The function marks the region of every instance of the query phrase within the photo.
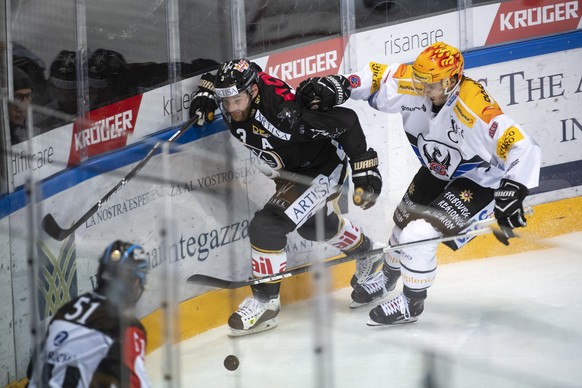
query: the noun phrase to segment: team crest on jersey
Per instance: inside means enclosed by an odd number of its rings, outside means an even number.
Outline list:
[[[461,192],[460,193],[460,199],[465,202],[469,202],[473,199],[473,195],[470,190],[465,190]]]
[[[413,146],[416,154],[424,166],[428,168],[434,176],[440,179],[449,179],[465,173],[470,169],[474,168],[474,164],[464,162],[463,156],[457,148],[449,142],[445,143],[430,139],[426,139],[420,134],[417,139],[417,144]]]
[[[279,154],[274,151],[265,150],[258,148],[252,146],[248,144],[245,144],[246,147],[250,149],[256,156],[270,168],[274,170],[279,170],[284,169],[285,165]]]
[[[348,76],[348,80],[350,84],[351,88],[357,88],[361,86],[361,80],[359,76],[354,74]]]
[[[428,163],[428,168],[437,174],[443,176],[448,176],[447,170],[450,166],[451,162],[451,154],[447,151],[445,156],[438,147],[435,146],[431,153],[428,149],[428,145],[424,144],[423,151],[425,156]]]

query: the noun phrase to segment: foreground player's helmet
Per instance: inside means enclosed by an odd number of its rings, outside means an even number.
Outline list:
[[[143,248],[139,245],[123,241],[117,240],[107,246],[99,260],[98,279],[98,289],[111,299],[113,303],[122,305],[127,303],[132,304],[136,303],[141,296],[145,287],[148,267]]]
[[[454,47],[442,42],[437,42],[429,46],[418,55],[412,66],[412,77],[414,86],[418,90],[422,88],[422,84],[430,84],[440,82],[444,89],[446,95],[452,91],[454,85],[458,84],[463,74],[464,64],[464,60],[462,54]]]
[[[220,99],[230,97],[245,91],[250,92],[250,88],[252,84],[257,82],[258,75],[256,70],[252,63],[245,59],[235,59],[223,63],[219,68],[216,75],[215,86],[215,94]]]

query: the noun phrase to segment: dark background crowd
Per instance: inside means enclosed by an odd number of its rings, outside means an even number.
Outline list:
[[[26,123],[26,109],[31,104],[51,110],[36,110],[33,116],[33,136],[43,133],[72,121],[79,112],[79,100],[77,83],[78,77],[78,69],[84,69],[84,65],[77,60],[75,51],[61,50],[47,69],[42,60],[22,46],[17,46],[13,56],[14,102],[9,104],[9,114],[12,145],[28,139],[28,131]],[[188,78],[197,74],[216,68],[218,64],[212,59],[197,59],[190,62],[181,62],[176,64],[148,62],[140,63],[128,63],[121,53],[106,49],[97,49],[89,56],[86,66],[88,79],[89,101],[89,110],[95,109],[172,82],[171,75],[175,65],[177,69],[178,80]],[[53,110],[57,114],[50,114]]]

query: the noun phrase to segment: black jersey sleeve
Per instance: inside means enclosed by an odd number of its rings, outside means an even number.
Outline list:
[[[302,110],[301,122],[302,130],[306,135],[314,138],[327,137],[335,139],[339,142],[350,159],[358,156],[366,152],[367,148],[366,138],[357,115],[353,110],[342,107],[333,107],[328,110],[323,112],[306,109]]]
[[[286,83],[265,73],[259,72],[260,104],[266,117],[273,120],[272,124],[280,130],[305,141],[327,138],[337,140],[342,146],[349,158],[354,158],[366,152],[367,145],[365,136],[357,115],[353,110],[342,107],[333,107],[326,111],[319,111],[306,109],[297,100],[294,90]]]

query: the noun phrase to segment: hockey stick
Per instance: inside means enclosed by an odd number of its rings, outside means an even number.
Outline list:
[[[494,233],[494,234],[503,233],[487,226],[496,222],[496,218],[488,218],[473,223],[469,226],[477,228],[452,236],[431,238],[380,248],[359,253],[331,258],[323,262],[323,267],[326,268],[380,253],[384,253],[405,248],[417,246],[435,242],[440,243],[455,240],[461,238],[468,238],[483,234]],[[310,271],[314,268],[314,263],[308,263],[303,265],[269,276],[238,281],[222,279],[202,274],[194,274],[187,279],[188,282],[196,283],[202,285],[227,289],[232,289],[264,283],[276,281]],[[534,214],[530,206],[524,210],[524,214]]]
[[[51,213],[46,214],[42,220],[41,226],[49,236],[59,241],[62,241],[77,229],[99,210],[102,206],[128,182],[136,175],[154,155],[162,145],[168,146],[181,136],[192,124],[198,120],[200,115],[197,115],[184,124],[166,141],[159,140],[139,163],[119,182],[69,228],[64,228],[60,227]]]

